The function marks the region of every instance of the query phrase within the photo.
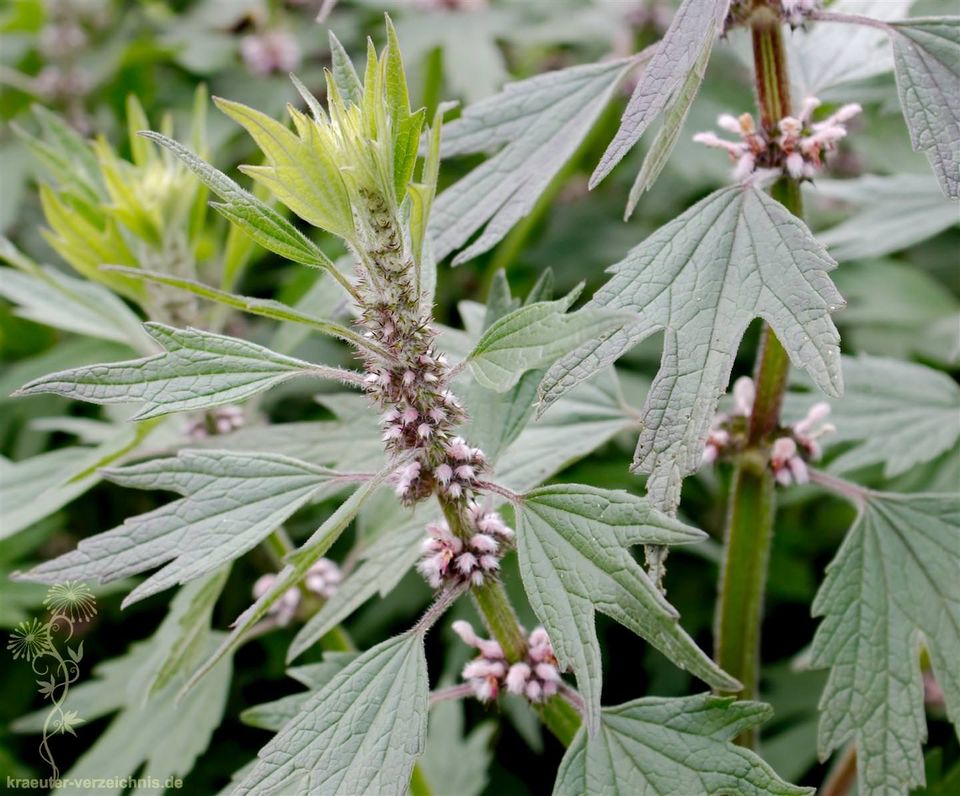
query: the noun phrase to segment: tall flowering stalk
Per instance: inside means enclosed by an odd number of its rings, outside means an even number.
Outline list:
[[[523,662],[529,644],[497,579],[501,555],[512,545],[513,532],[488,505],[484,475],[490,469],[484,453],[456,433],[467,416],[453,389],[454,370],[437,346],[430,299],[422,276],[430,265],[424,243],[427,220],[436,185],[442,108],[426,134],[429,146],[418,180],[415,173],[425,111],[411,111],[396,33],[388,20],[388,44],[381,54],[370,43],[363,82],[334,39],[334,70],[327,73],[327,108],[323,108],[304,86],[296,82],[311,114],[289,107],[293,130],[251,108],[217,98],[216,105],[248,131],[266,155],[265,165],[241,167],[301,218],[340,237],[354,256],[355,277],[333,273],[352,298],[361,341],[355,350],[364,372],[362,387],[381,414],[383,449],[398,464],[390,479],[400,500],[409,507],[435,496],[444,518],[428,525],[419,572],[436,589],[470,588],[508,663]],[[560,708],[567,727],[557,731],[569,740],[572,707]],[[537,692],[537,702],[557,692],[548,688]]]

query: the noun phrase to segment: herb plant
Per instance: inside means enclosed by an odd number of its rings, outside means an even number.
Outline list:
[[[128,107],[132,161],[123,163],[102,139],[89,147],[51,114],[37,111],[49,140],[32,142],[58,182],[41,193],[51,244],[85,279],[53,274],[4,242],[4,258],[18,270],[2,290],[24,313],[134,349],[141,358],[81,364],[31,379],[17,394],[134,406],[133,433],[119,419],[94,452],[42,454],[64,459],[60,502],[16,509],[10,535],[60,507],[102,477],[120,486],[177,493],[178,497],[14,576],[25,581],[129,584],[124,607],[176,587],[166,619],[155,634],[70,693],[80,706],[93,689],[137,690],[96,709],[122,715],[69,776],[95,776],[116,738],[150,715],[125,758],[129,771],[186,774],[219,722],[239,651],[253,640],[296,624],[286,662],[311,654],[312,662],[289,670],[308,690],[246,708],[244,721],[275,733],[230,784],[230,793],[468,794],[482,789],[483,770],[458,783],[443,754],[460,755],[471,774],[482,754],[469,752],[451,703],[471,698],[529,728],[532,717],[565,746],[553,794],[801,794],[812,789],[790,784],[762,757],[761,728],[774,712],[760,700],[761,624],[779,497],[822,489],[851,503],[857,512],[811,606],[820,623],[802,663],[826,672],[816,739],[821,760],[840,753],[822,792],[841,794],[855,775],[861,793],[904,793],[924,785],[924,685],[936,688],[954,726],[960,710],[960,513],[954,484],[921,474],[906,488],[874,489],[863,468],[880,465],[888,480],[958,452],[960,391],[950,376],[924,365],[886,357],[845,357],[832,315],[846,304],[832,278],[838,250],[907,246],[909,230],[871,241],[851,222],[818,238],[804,222],[803,185],[815,183],[863,110],[859,103],[796,95],[797,35],[836,27],[890,39],[901,105],[913,146],[926,155],[944,195],[959,198],[959,17],[880,19],[810,0],[683,0],[661,40],[634,55],[560,69],[513,83],[443,123],[451,106],[412,109],[398,35],[388,17],[384,48],[369,43],[362,77],[332,33],[324,103],[293,77],[303,108],[288,106],[290,124],[227,98],[214,103],[256,143],[251,192],[209,164],[199,122],[190,147],[150,126],[135,100]],[[485,305],[461,304],[462,330],[434,318],[438,263],[469,261],[501,243],[545,201],[624,81],[636,83],[619,125],[589,181],[597,187],[658,122],[626,200],[629,218],[668,163],[717,46],[742,34],[749,39],[757,105],[732,108],[693,140],[730,156],[731,180],[643,239],[609,269],[610,279],[576,310],[584,285],[556,299],[548,271],[521,301],[498,271]],[[671,547],[702,545],[707,535],[685,521],[682,486],[697,470],[728,485],[712,656],[686,631],[668,593]],[[605,704],[598,612],[624,627],[698,681],[700,693]],[[413,570],[433,594],[410,629],[359,651],[343,624],[374,594],[386,595]],[[255,245],[322,276],[297,305],[233,293]],[[334,419],[271,425],[236,407],[275,386],[311,379],[327,383],[319,399]],[[626,431],[638,436],[629,491],[556,480],[557,473]],[[264,550],[274,569],[248,585],[253,600],[226,631],[214,629],[213,614],[235,562]],[[640,411],[629,406],[613,363],[658,332],[663,334],[662,360]],[[288,324],[267,344],[223,332],[236,310]],[[763,322],[753,375],[730,382],[741,340],[757,318]],[[297,545],[284,528],[300,510],[333,498],[333,510]],[[493,153],[439,193],[442,157]],[[331,340],[323,363],[295,357],[292,349],[311,331]],[[442,626],[456,639],[438,670],[428,670],[426,645]],[[336,260],[289,215],[343,243],[347,255]],[[166,736],[191,723],[198,741],[179,757]],[[929,235],[953,222],[918,181],[918,200],[936,208]],[[861,180],[875,210],[883,218],[884,191]],[[521,626],[517,601],[528,602],[538,624]],[[207,197],[230,231],[207,217]],[[855,192],[854,180],[824,190]],[[141,328],[128,300],[149,320]]]

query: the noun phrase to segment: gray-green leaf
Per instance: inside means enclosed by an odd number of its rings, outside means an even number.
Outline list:
[[[198,176],[224,203],[210,203],[221,214],[266,249],[296,262],[333,271],[337,270],[331,260],[283,216],[175,140],[151,131],[144,131],[140,134],[157,143],[170,151]]]
[[[824,617],[812,644],[811,664],[818,668],[832,667],[820,704],[819,751],[822,760],[852,739],[857,745],[858,784],[862,793],[903,793],[924,783],[922,744],[926,738],[920,658],[921,642],[927,647],[935,676],[944,694],[948,714],[955,725],[960,719],[960,579],[960,502],[955,495],[866,493],[862,499],[858,516],[831,565],[813,606],[813,615]]]
[[[478,239],[454,258],[457,265],[495,246],[518,220],[527,215],[555,175],[572,156],[606,106],[617,84],[634,62],[625,60],[584,65],[551,72],[508,85],[501,93],[468,107],[463,116],[444,129],[441,151],[444,158],[467,153],[486,151],[505,144],[503,149],[435,199],[430,226],[435,256],[439,261],[468,240],[477,230],[484,229]]]
[[[838,261],[877,257],[899,251],[929,238],[960,223],[960,205],[944,198],[934,179],[927,175],[898,174],[890,176],[867,175],[848,180],[818,180],[811,192],[813,197],[853,204],[858,211],[845,221],[816,235]]]
[[[590,179],[590,188],[598,184],[639,140],[649,125],[670,105],[672,110],[681,107],[693,99],[683,99],[680,95],[692,89],[687,83],[692,72],[702,71],[716,38],[721,33],[730,0],[685,0],[674,16],[670,26],[641,75],[621,120],[620,127]],[[676,134],[661,141],[661,146],[676,139]],[[661,159],[665,155],[660,152],[656,156]]]
[[[914,149],[924,151],[934,170],[945,194],[952,198],[960,198],[960,92],[957,87],[960,76],[960,17],[928,17],[891,23],[893,33],[894,65],[901,105],[909,128]]]
[[[858,443],[831,463],[831,471],[847,471],[877,463],[883,463],[885,477],[892,478],[907,472],[917,465],[930,461],[951,448],[960,438],[960,388],[948,374],[917,364],[877,357],[861,356],[857,358],[844,357],[843,363],[847,389],[843,398],[832,403],[831,420],[838,430],[825,439],[831,443]]]
[[[565,314],[579,293],[579,289],[561,300],[535,303],[518,309],[495,321],[483,334],[468,358],[470,368],[477,381],[483,386],[502,393],[514,386],[527,371],[549,365],[559,357],[572,351],[585,342],[623,325],[631,320],[632,316],[602,308],[585,308],[575,313]]]
[[[318,796],[348,792],[403,796],[407,789],[414,763],[423,751],[427,725],[428,680],[422,637],[416,633],[408,633],[381,643],[351,662],[305,704],[300,712],[258,753],[259,761],[233,792],[237,795],[272,792]]]
[[[600,648],[595,629],[595,610],[604,613],[644,638],[674,662],[716,688],[736,691],[740,685],[711,661],[679,625],[677,612],[660,593],[627,548],[636,544],[676,545],[700,541],[704,534],[652,508],[646,500],[622,491],[604,490],[583,485],[554,485],[530,491],[516,504],[518,549],[522,579],[532,607],[547,630],[562,668],[572,668],[586,704],[586,723],[592,733],[599,727],[602,674]]]
[[[142,402],[145,406],[132,417],[137,421],[172,413],[203,409],[240,401],[299,375],[357,382],[357,376],[345,370],[320,366],[279,354],[259,345],[240,339],[195,329],[180,330],[157,323],[149,323],[144,325],[151,336],[165,349],[164,353],[136,360],[82,367],[45,376],[28,383],[15,394],[22,395],[49,393],[100,404]]]
[[[665,330],[664,355],[647,399],[633,470],[651,473],[647,489],[657,505],[671,510],[678,502],[682,478],[699,467],[704,441],[719,398],[727,384],[739,342],[750,321],[758,315],[770,323],[794,363],[806,369],[823,392],[836,397],[842,390],[838,334],[829,314],[844,303],[826,273],[836,265],[805,225],[776,201],[753,186],[736,186],[718,190],[647,238],[610,269],[614,275],[588,305],[636,312],[633,323],[584,345],[555,363],[540,386],[544,406],[658,330]]]
[[[211,572],[253,548],[330,482],[334,472],[279,455],[217,451],[181,451],[176,457],[152,460],[125,468],[104,471],[105,476],[122,486],[173,491],[185,496],[145,514],[128,519],[123,525],[81,541],[77,549],[44,563],[19,577],[52,584],[66,580],[97,580],[104,583],[165,565],[126,596],[125,605]]]
[[[322,556],[339,537],[356,516],[364,504],[393,472],[398,468],[399,462],[393,461],[376,475],[361,485],[321,525],[302,546],[287,556],[284,568],[279,572],[270,588],[241,614],[233,623],[231,632],[217,649],[194,674],[184,687],[184,693],[194,687],[222,658],[231,653],[240,644],[248,630],[264,617],[271,606],[289,589],[296,586],[303,578],[312,564]]]
[[[763,796],[799,796],[812,793],[812,789],[793,786],[785,782],[755,753],[731,743],[736,735],[769,719],[773,713],[769,706],[754,702],[735,702],[731,699],[702,694],[683,698],[649,697],[602,710],[599,733],[590,737],[582,728],[562,759],[553,796],[580,796],[584,794],[630,794],[634,796],[672,796],[676,794]]]

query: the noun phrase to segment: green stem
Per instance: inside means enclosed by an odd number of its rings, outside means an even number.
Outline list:
[[[473,588],[470,593],[490,632],[500,645],[508,662],[513,663],[522,660],[526,653],[527,643],[505,589],[499,581],[488,579],[482,586]]]
[[[764,323],[754,376],[756,394],[750,419],[746,449],[738,457],[731,484],[725,533],[725,544],[715,625],[715,657],[719,666],[742,682],[741,699],[756,697],[761,660],[760,642],[765,590],[775,514],[774,477],[768,465],[768,448],[771,437],[778,428],[789,368],[789,357],[770,327]],[[773,134],[779,120],[792,111],[780,20],[773,10],[764,5],[755,8],[751,21],[757,97],[762,125],[768,135]],[[773,187],[772,194],[795,215],[803,215],[799,183],[784,177]],[[737,743],[749,747],[756,747],[757,731],[747,731],[737,738]]]
[[[490,633],[500,645],[508,662],[513,663],[523,659],[527,650],[526,636],[520,625],[508,595],[502,584],[496,580],[487,580],[482,586],[470,588],[470,594]],[[549,730],[567,747],[571,743],[581,723],[580,714],[566,699],[559,695],[555,695],[537,708],[540,717]],[[458,502],[440,499],[440,504],[452,533],[464,539],[468,534],[463,521],[462,508]]]
[[[717,609],[715,658],[719,666],[743,683],[740,698],[749,699],[756,697],[760,663],[760,635],[766,579],[772,536],[772,526],[775,509],[773,475],[767,466],[766,458],[756,451],[747,451],[739,458],[733,475],[725,535],[725,545]],[[749,747],[755,747],[756,736],[753,730],[744,733],[736,742]]]

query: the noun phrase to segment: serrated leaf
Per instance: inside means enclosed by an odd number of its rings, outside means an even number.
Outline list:
[[[444,158],[504,146],[501,150],[444,192],[435,200],[430,227],[436,259],[440,260],[467,241],[477,230],[484,229],[479,238],[454,259],[456,265],[494,247],[517,221],[529,213],[554,176],[573,155],[606,106],[619,81],[632,65],[630,59],[565,68],[508,85],[501,93],[468,107],[463,116],[446,127],[441,149]]]
[[[287,653],[287,661],[294,660],[376,594],[386,596],[415,564],[421,554],[419,541],[423,538],[426,518],[419,516],[399,521],[394,513],[388,528],[382,530],[360,555],[360,565],[348,575],[321,608],[302,627],[292,641]]]
[[[241,642],[248,631],[265,616],[270,607],[289,589],[296,586],[304,577],[311,566],[330,548],[356,516],[364,504],[400,465],[399,461],[393,461],[355,490],[298,549],[288,555],[285,560],[286,564],[277,575],[270,588],[251,605],[233,622],[231,632],[217,649],[193,675],[184,687],[184,692],[188,691],[212,669],[222,658],[231,653]]]
[[[857,208],[853,215],[838,225],[817,233],[817,237],[838,261],[877,257],[905,249],[960,223],[960,207],[957,202],[945,200],[935,181],[927,175],[900,174],[889,176],[867,175],[849,180],[818,180],[812,193],[815,197],[852,204]]]
[[[288,259],[308,265],[335,271],[335,266],[325,254],[280,214],[175,140],[151,131],[143,131],[142,135],[169,150],[199,177],[224,203],[213,203],[214,208],[263,247]]]
[[[590,179],[591,189],[598,184],[639,140],[647,128],[668,106],[681,107],[684,102],[679,96],[690,87],[685,85],[691,73],[696,71],[700,62],[705,63],[716,39],[722,31],[730,0],[684,0],[640,77],[621,120],[620,127]]]
[[[504,392],[514,386],[524,373],[550,364],[559,357],[572,351],[583,343],[629,322],[631,316],[601,308],[585,308],[575,313],[565,314],[579,293],[578,289],[565,298],[549,302],[539,302],[517,309],[494,322],[482,335],[467,360],[474,376],[481,385],[499,392]]]
[[[158,640],[156,660],[153,670],[145,685],[148,695],[153,695],[164,690],[174,681],[181,681],[208,645],[213,610],[230,573],[230,566],[225,566],[206,577],[192,581],[181,588],[171,602],[168,617],[165,621],[162,634]]]
[[[48,375],[24,385],[16,395],[51,393],[99,404],[142,403],[144,407],[133,416],[133,420],[143,420],[172,413],[203,409],[240,401],[293,378],[304,376],[356,381],[356,377],[348,371],[316,365],[279,354],[261,346],[240,339],[194,329],[182,330],[156,323],[147,323],[144,328],[165,349],[164,353],[136,360],[83,367]]]
[[[156,420],[133,425],[126,425],[113,429],[102,443],[94,447],[68,447],[46,452],[19,462],[0,461],[0,502],[4,507],[0,531],[0,539],[13,535],[55,512],[87,491],[101,480],[99,469],[115,462],[138,447],[157,427]]]
[[[306,686],[309,690],[292,694],[282,698],[245,709],[240,715],[241,721],[248,725],[276,732],[299,714],[314,692],[328,684],[334,676],[359,656],[357,652],[327,652],[322,662],[295,668],[288,670],[288,674]]]
[[[555,403],[537,422],[528,424],[504,450],[496,461],[496,480],[515,491],[524,491],[540,484],[566,467],[605,444],[619,433],[637,427],[637,419],[625,406],[614,369],[608,368],[586,383],[581,384]],[[530,417],[512,415],[516,422],[524,421]],[[514,432],[505,424],[501,432],[508,435]]]
[[[819,752],[822,760],[852,739],[857,745],[858,787],[868,793],[903,793],[924,783],[922,745],[926,738],[920,658],[921,633],[954,725],[960,720],[960,608],[960,505],[956,495],[867,493],[862,497],[857,518],[831,565],[813,606],[813,615],[824,617],[811,647],[811,664],[817,668],[830,667],[830,674],[820,703]]]
[[[673,148],[677,141],[703,80],[712,50],[712,41],[705,44],[699,57],[674,95],[665,108],[661,125],[643,160],[641,168],[631,188],[625,212],[625,220],[631,216],[641,196],[652,187],[668,160]]]
[[[735,702],[730,698],[702,694],[683,698],[649,697],[602,710],[599,732],[590,737],[582,728],[563,757],[553,792],[554,796],[580,796],[584,794],[629,794],[637,796],[672,796],[676,794],[703,794],[707,796],[799,796],[813,793],[812,789],[794,786],[784,782],[756,753],[731,743],[736,735],[769,719],[773,715],[769,706],[754,702]]]
[[[38,265],[17,250],[9,240],[0,235],[0,257],[18,269],[20,273],[4,269],[0,284],[0,294],[19,305],[18,315],[57,328],[99,338],[125,343],[141,351],[153,350],[152,342],[143,331],[140,319],[128,306],[108,289],[97,283],[73,278],[57,269]]]
[[[960,437],[960,386],[946,374],[918,364],[864,355],[856,358],[844,357],[843,362],[846,385],[845,397],[832,403],[831,419],[837,430],[825,439],[830,443],[858,443],[831,463],[830,470],[845,472],[876,463],[883,463],[885,477],[892,478],[907,472],[919,464],[928,462],[952,448]]]
[[[956,88],[960,75],[960,17],[930,17],[905,20],[891,23],[895,72],[900,100],[914,149],[926,153],[944,193],[951,198],[960,198],[960,92]]]
[[[402,796],[406,792],[415,760],[422,754],[427,726],[428,679],[422,637],[413,632],[383,642],[351,662],[305,704],[301,712],[258,753],[259,761],[234,792],[237,796],[253,793],[282,792],[290,794],[333,794],[347,792]]]
[[[622,491],[605,490],[583,485],[553,485],[527,492],[515,506],[517,518],[517,544],[522,580],[532,608],[546,628],[562,668],[572,668],[586,704],[585,722],[592,734],[599,728],[602,674],[600,648],[595,629],[595,610],[606,614],[648,641],[675,663],[716,688],[736,691],[740,685],[711,661],[679,625],[677,612],[666,600],[628,550],[631,544],[675,545],[700,541],[705,534],[653,509],[647,500]]]
[[[665,330],[664,356],[643,410],[643,425],[632,469],[650,473],[648,491],[656,505],[670,509],[677,505],[682,477],[699,468],[704,441],[719,398],[727,384],[739,342],[750,321],[758,315],[770,323],[794,364],[805,368],[823,392],[836,397],[842,390],[838,334],[829,314],[844,303],[826,273],[836,265],[803,223],[782,205],[753,186],[736,186],[716,191],[647,238],[610,269],[614,275],[586,306],[635,311],[634,322],[563,357],[550,369],[540,388],[544,406],[658,330]]]
[[[123,602],[125,606],[170,587],[208,574],[253,548],[321,490],[336,475],[330,470],[273,454],[233,453],[222,451],[181,451],[176,457],[153,460],[103,473],[109,480],[127,487],[173,491],[185,496],[155,510],[128,519],[123,525],[81,541],[77,549],[44,563],[19,577],[24,579],[50,583],[74,580],[112,581],[165,565],[131,592]]]
[[[314,316],[274,300],[241,296],[211,287],[190,279],[145,270],[111,266],[108,270],[120,272],[144,281],[179,288],[202,298],[256,315],[280,321],[302,324],[324,334],[339,338],[362,349],[381,354],[387,353],[372,344],[360,334],[343,325]]]
[[[246,129],[268,161],[269,165],[240,167],[242,171],[267,187],[275,197],[297,215],[312,224],[349,240],[354,236],[353,216],[346,187],[336,162],[322,141],[316,124],[303,117],[301,125],[296,109],[289,109],[297,125],[297,134],[265,114],[242,104],[215,97],[214,102],[221,111]]]

